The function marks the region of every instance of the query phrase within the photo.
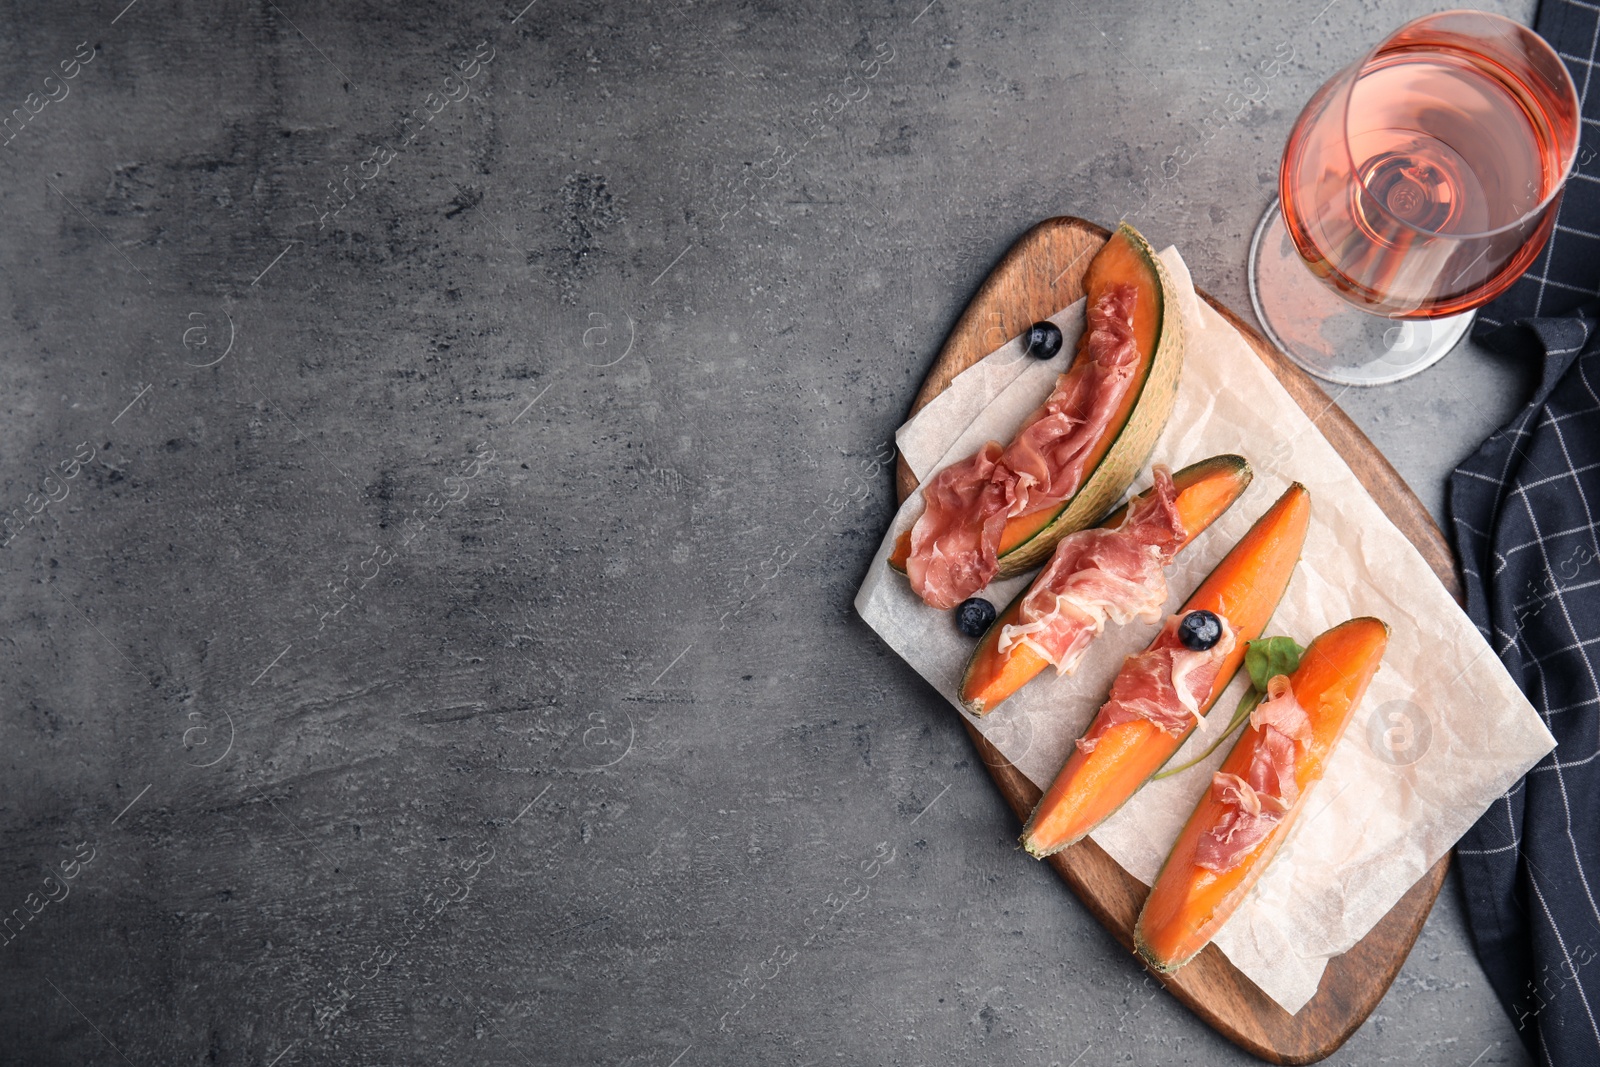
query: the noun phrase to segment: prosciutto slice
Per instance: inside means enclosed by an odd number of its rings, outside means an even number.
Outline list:
[[[1272,793],[1260,791],[1238,776],[1219,771],[1214,775],[1211,788],[1213,797],[1230,809],[1220,823],[1201,838],[1197,847],[1195,863],[1218,874],[1232,869],[1281,821],[1290,805]]]
[[[1061,377],[1043,405],[1031,414],[1008,447],[988,441],[979,452],[938,472],[923,490],[925,509],[913,527],[906,569],[912,588],[930,607],[950,609],[983,588],[998,570],[998,546],[1006,521],[1058,505],[1076,493],[1082,483],[1089,454],[1104,435],[1132,385],[1138,358],[1132,319],[1138,288],[1125,284],[1112,287],[1087,308],[1085,351]]]
[[[1029,648],[1055,666],[1059,675],[1073,672],[1081,661],[1083,654],[1109,621],[1122,625],[1135,618],[1157,620],[1169,592],[1163,570],[1187,536],[1175,504],[1177,492],[1167,467],[1157,465],[1152,490],[1132,504],[1123,522],[1117,528],[1082,530],[1063,539],[1019,606],[1017,621],[1002,628],[997,650],[1002,654],[1019,644]]]
[[[1212,780],[1212,796],[1227,809],[1222,817],[1198,842],[1195,863],[1218,874],[1236,867],[1282,820],[1299,795],[1294,773],[1296,756],[1310,745],[1313,736],[1309,715],[1297,704],[1287,678],[1280,674],[1269,681],[1267,698],[1251,713],[1250,724],[1257,732],[1256,745],[1245,778],[1218,771]]]
[[[1209,695],[1228,653],[1236,646],[1236,632],[1227,619],[1219,616],[1223,634],[1211,649],[1197,652],[1184,647],[1176,634],[1182,615],[1172,615],[1149,648],[1127,659],[1113,684],[1109,699],[1097,715],[1089,733],[1076,744],[1085,754],[1094,750],[1100,737],[1110,728],[1124,722],[1146,719],[1173,737],[1182,737],[1190,728],[1204,723],[1199,706]]]

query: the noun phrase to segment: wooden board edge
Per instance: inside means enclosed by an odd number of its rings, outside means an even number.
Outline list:
[[[1293,1017],[1269,999],[1212,945],[1173,977],[1150,972],[1195,1014],[1231,1041],[1266,1061],[1287,1064],[1313,1063],[1332,1054],[1365,1022],[1392,984],[1421,931],[1448,871],[1449,854],[1436,863],[1355,947],[1330,961],[1317,995]],[[1367,492],[1421,554],[1442,583],[1460,603],[1464,596],[1454,557],[1443,534],[1409,486],[1359,428],[1316,383],[1224,304],[1197,287],[1195,292],[1237,331],[1350,467]],[[910,418],[942,391],[953,377],[993,349],[966,341],[974,319],[998,290],[1003,269],[1024,254],[1034,238],[1060,227],[1104,243],[1111,231],[1082,219],[1059,215],[1040,222],[1020,236],[996,264],[967,305],[938,353],[906,418]],[[1090,840],[1051,858],[1051,865],[1091,912],[1131,952],[1132,922],[1148,890]],[[1024,822],[1041,792],[963,717],[963,722],[994,782],[1020,822]],[[1364,995],[1339,1002],[1336,1027],[1308,1027],[1316,1013],[1301,1019],[1327,988],[1329,976],[1344,970],[1358,970],[1361,979],[1352,983]],[[1234,1013],[1224,1017],[1213,1004],[1226,988],[1256,1012],[1255,1027]],[[897,498],[903,501],[919,484],[902,456],[896,459]],[[1078,289],[1086,263],[1069,284]],[[1260,1026],[1262,1015],[1274,1023]],[[1076,259],[1056,279],[1073,269]]]
[[[1003,268],[1024,257],[1029,246],[1046,235],[1060,229],[1082,232],[1089,231],[1102,240],[1110,239],[1111,231],[1073,216],[1054,216],[1040,221],[1018,237],[991,270],[954,325],[941,348],[907,414],[908,420],[947,388],[951,379],[973,361],[955,367],[955,348],[981,317],[983,306],[991,300],[1004,283],[1002,279]],[[1000,338],[1002,342],[1020,333],[1000,331],[1006,335]],[[996,345],[978,352],[979,357],[1000,346]],[[1080,271],[1072,283],[1074,288],[1084,272]],[[1073,263],[1060,273],[1065,275],[1077,263]]]
[[[1393,983],[1421,931],[1448,872],[1451,857],[1447,852],[1355,946],[1329,961],[1329,971],[1339,968],[1361,976],[1357,987],[1366,995],[1341,1002],[1338,1026],[1308,1028],[1311,1018],[1284,1012],[1212,944],[1175,975],[1164,975],[1146,966],[1134,951],[1131,931],[1148,889],[1090,839],[1052,856],[1046,861],[1108,933],[1184,1006],[1234,1044],[1267,1062],[1278,1064],[1311,1064],[1332,1056],[1369,1017]],[[969,736],[1021,828],[1042,792],[981,734],[970,719],[962,717]],[[1248,1003],[1249,1011],[1273,1022],[1255,1026],[1218,1012],[1213,1002],[1224,996]],[[1382,948],[1398,943],[1406,947],[1403,953]],[[1326,971],[1317,995],[1321,995],[1329,975]]]

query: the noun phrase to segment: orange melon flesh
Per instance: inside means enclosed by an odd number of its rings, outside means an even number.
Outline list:
[[[1028,646],[1015,645],[1002,655],[997,649],[1003,627],[1016,622],[1026,591],[1012,602],[979,641],[965,673],[960,694],[963,703],[976,715],[988,713],[1051,664]],[[1253,476],[1248,464],[1240,456],[1224,455],[1197,462],[1172,475],[1177,494],[1175,502],[1186,536],[1178,550],[1184,548],[1240,497]],[[1114,528],[1123,521],[1129,506],[1124,504],[1099,524],[1105,528]]]
[[[1133,384],[1114,413],[1102,438],[1090,449],[1082,469],[1086,481],[1118,438],[1141,394],[1140,385],[1148,373],[1157,349],[1164,305],[1160,279],[1147,259],[1137,250],[1124,232],[1119,228],[1092,261],[1082,284],[1089,304],[1108,289],[1119,284],[1132,284],[1139,293],[1133,309],[1133,331],[1139,358],[1134,371]],[[1002,558],[1046,529],[1070,504],[1071,497],[1057,506],[1010,519],[1003,530],[996,552]],[[888,562],[902,572],[910,552],[910,531],[902,534]],[[1087,333],[1085,329],[1073,365],[1086,358]]]
[[[1005,626],[1015,624],[1026,595],[1026,589],[997,618],[981,639],[963,677],[960,698],[964,706],[975,715],[985,715],[1052,664],[1026,645],[1014,645],[1003,654],[998,651],[998,643]]]
[[[888,564],[904,574],[911,550],[911,529],[907,528],[897,539],[895,547],[888,559]]]
[[[1057,507],[1045,509],[1029,514],[1009,519],[1003,529],[997,549],[997,555],[1003,556],[1017,547],[1031,539],[1048,526],[1065,505],[1065,501]],[[1093,471],[1093,464],[1086,464],[1085,471]],[[1103,444],[1108,448],[1111,441],[1109,437]],[[1104,453],[1104,449],[1097,446],[1097,451]],[[1098,462],[1099,455],[1095,455],[1094,462]]]
[[[1140,954],[1159,970],[1169,973],[1193,958],[1227,921],[1267,867],[1304,807],[1311,788],[1322,777],[1328,757],[1341,738],[1382,658],[1388,640],[1389,628],[1376,618],[1357,618],[1330,629],[1313,641],[1290,680],[1294,696],[1310,717],[1314,737],[1308,749],[1297,755],[1295,777],[1300,794],[1280,824],[1233,868],[1219,875],[1193,862],[1201,839],[1227,812],[1208,789],[1177,840],[1143,908],[1135,928],[1135,945]],[[1260,732],[1249,726],[1220,769],[1244,778],[1253,756]]]
[[[1117,810],[1178,751],[1188,734],[1176,738],[1144,718],[1117,724],[1102,733],[1092,753],[1075,749],[1030,818],[1020,838],[1027,851],[1040,859],[1076,843]],[[1295,482],[1250,529],[1179,610],[1180,614],[1205,608],[1229,620],[1237,637],[1200,709],[1205,715],[1224,691],[1243,662],[1249,640],[1259,639],[1293,575],[1309,525],[1310,501],[1307,489]]]

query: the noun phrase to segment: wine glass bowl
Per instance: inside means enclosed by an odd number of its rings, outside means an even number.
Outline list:
[[[1307,104],[1291,132],[1279,169],[1279,200],[1258,232],[1251,256],[1251,295],[1267,330],[1294,360],[1321,377],[1352,384],[1375,384],[1413,374],[1443,355],[1465,331],[1471,311],[1499,294],[1534,263],[1553,227],[1564,181],[1576,158],[1581,120],[1576,90],[1560,58],[1530,29],[1498,15],[1455,10],[1409,22],[1323,86]],[[1339,322],[1341,303],[1377,319]],[[1384,319],[1443,320],[1398,331]],[[1319,284],[1309,288],[1302,283],[1306,267]]]

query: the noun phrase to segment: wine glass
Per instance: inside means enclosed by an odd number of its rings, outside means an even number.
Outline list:
[[[1564,182],[1574,165],[1580,137],[1580,105],[1571,77],[1555,51],[1530,29],[1500,15],[1455,10],[1412,20],[1317,90],[1292,129],[1280,166],[1279,196],[1257,227],[1250,251],[1250,291],[1258,318],[1281,350],[1314,375],[1343,385],[1377,385],[1409,377],[1440,359],[1464,336],[1476,308],[1498,295],[1534,263],[1552,230]]]

